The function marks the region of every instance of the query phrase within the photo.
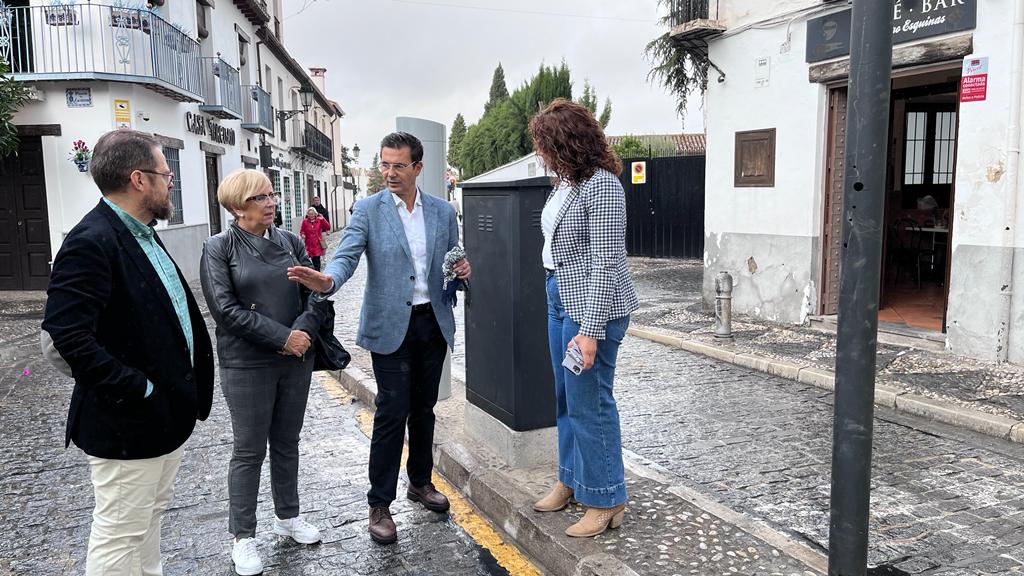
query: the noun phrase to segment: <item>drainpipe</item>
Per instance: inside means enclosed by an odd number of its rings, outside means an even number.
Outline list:
[[[1024,193],[1024,174],[1021,170],[1021,151],[1024,146],[1024,133],[1021,128],[1023,81],[1024,83],[1024,2],[1014,2],[1014,9],[1011,72],[1011,92],[1008,137],[1007,177],[1008,189],[1004,195],[1004,205],[1003,254],[1000,268],[999,285],[1000,308],[999,315],[999,328],[997,346],[997,361],[1004,362],[1008,361],[1014,297],[1013,285],[1015,262],[1015,241],[1017,236],[1016,225],[1019,194]]]
[[[255,45],[256,56],[257,60],[257,86],[263,89],[262,74],[262,64],[260,46],[264,43],[262,40],[258,40]],[[261,131],[259,139],[261,146],[266,144],[266,135]],[[274,105],[272,101],[270,105]],[[272,123],[274,120],[272,117]]]

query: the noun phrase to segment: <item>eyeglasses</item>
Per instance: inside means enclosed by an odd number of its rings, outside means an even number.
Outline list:
[[[150,174],[158,175],[164,177],[168,185],[173,180],[175,175],[173,171],[166,172],[162,172],[147,170],[139,170],[139,172]]]
[[[402,171],[412,166],[414,166],[419,162],[414,162],[410,164],[400,163],[394,163],[380,162],[379,165],[379,171],[384,173],[392,169],[398,171]]]
[[[253,202],[264,205],[268,204],[272,202],[277,202],[280,194],[274,193],[269,194],[261,194],[249,197],[244,202]]]

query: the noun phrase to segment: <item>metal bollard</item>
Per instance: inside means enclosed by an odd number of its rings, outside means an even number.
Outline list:
[[[715,338],[731,340],[733,339],[731,323],[731,315],[733,284],[733,279],[729,273],[725,271],[720,271],[716,277],[715,284],[716,295],[715,310]]]

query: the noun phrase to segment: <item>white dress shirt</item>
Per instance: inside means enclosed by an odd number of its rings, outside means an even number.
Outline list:
[[[555,265],[551,248],[551,240],[554,230],[555,220],[571,188],[563,183],[556,188],[552,196],[543,208],[541,220],[544,242],[542,254],[543,266],[549,270],[555,270]]]
[[[393,198],[403,225],[413,260],[415,273],[415,282],[412,303],[418,305],[430,302],[428,281],[426,236],[421,193],[417,188],[415,202],[411,213],[404,202],[398,195],[392,193]]]

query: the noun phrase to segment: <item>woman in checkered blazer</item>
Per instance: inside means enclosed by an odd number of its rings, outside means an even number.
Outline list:
[[[545,240],[542,259],[547,270],[548,324],[549,344],[555,381],[559,460],[559,480],[549,494],[533,506],[539,513],[565,509],[571,497],[588,507],[585,516],[565,532],[572,537],[591,537],[622,524],[626,499],[619,418],[612,388],[617,352],[629,324],[629,314],[640,307],[627,266],[625,241],[626,217],[624,192],[618,178],[622,163],[609,147],[600,125],[585,107],[560,98],[529,122],[536,151],[562,182],[550,195],[541,216]],[[568,349],[576,346],[582,356],[582,371],[578,372],[562,365]]]

